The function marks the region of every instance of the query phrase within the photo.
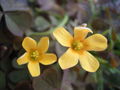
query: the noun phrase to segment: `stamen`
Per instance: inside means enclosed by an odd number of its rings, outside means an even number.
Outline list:
[[[72,48],[75,50],[81,50],[83,48],[83,44],[79,41],[74,41],[72,44]]]
[[[30,57],[32,60],[36,60],[39,56],[39,53],[36,49],[36,51],[31,52]]]

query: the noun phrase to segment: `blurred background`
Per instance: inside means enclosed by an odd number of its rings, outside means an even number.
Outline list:
[[[0,0],[0,90],[120,90],[120,0]],[[21,45],[22,40],[27,36],[31,37],[37,41],[43,36],[48,36],[50,39],[50,46],[48,52],[52,52],[56,53],[58,57],[62,55],[66,49],[57,43],[52,35],[53,30],[57,27],[64,26],[69,32],[73,33],[73,29],[75,26],[79,26],[84,23],[87,23],[88,27],[92,29],[94,33],[100,33],[106,36],[108,40],[108,47],[106,51],[100,52],[91,52],[99,61],[101,65],[98,71],[94,73],[89,73],[83,70],[79,64],[76,66],[67,70],[62,71],[57,62],[52,65],[48,66],[41,66],[41,75],[38,77],[32,78],[27,69],[26,65],[19,66],[16,61],[18,57],[20,57],[25,51]]]

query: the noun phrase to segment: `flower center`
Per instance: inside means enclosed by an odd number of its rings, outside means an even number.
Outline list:
[[[83,44],[79,41],[74,41],[72,44],[72,48],[75,50],[81,50],[83,48]]]
[[[39,53],[36,49],[36,51],[31,52],[30,57],[32,60],[36,60],[39,56]]]

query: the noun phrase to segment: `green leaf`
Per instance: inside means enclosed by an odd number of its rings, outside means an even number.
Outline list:
[[[120,86],[120,78],[119,80],[120,76],[120,73],[115,72],[117,73],[111,73],[109,72],[104,74],[104,78],[106,81],[106,82],[115,86],[118,87]]]
[[[4,74],[1,70],[0,72],[0,88],[5,88],[6,84],[6,83],[5,72]]]
[[[41,31],[48,28],[49,26],[50,28],[50,26],[49,22],[45,19],[42,17],[40,16],[36,18],[35,21],[35,25],[38,31]]]
[[[59,23],[58,19],[54,16],[50,15],[52,16],[49,16],[50,20],[52,24],[53,25],[57,26]]]
[[[29,79],[29,75],[27,71],[25,70],[16,70],[18,71],[14,71],[9,74],[8,78],[9,78],[11,82],[15,83],[19,82],[23,80],[28,80]]]
[[[16,58],[12,60],[12,66],[17,69],[25,68],[25,65],[18,65],[17,60],[17,58]]]
[[[104,86],[104,81],[103,74],[102,70],[99,69],[96,73],[96,78],[98,83],[98,87],[97,90],[103,90]]]
[[[7,59],[2,59],[4,60],[0,61],[0,67],[4,72],[8,72],[12,69],[11,62],[11,61]],[[8,58],[8,57],[7,56],[7,58]]]

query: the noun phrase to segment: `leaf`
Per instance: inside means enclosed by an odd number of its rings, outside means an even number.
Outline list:
[[[91,13],[90,7],[88,3],[83,0],[82,2],[78,3],[77,3],[73,0],[69,0],[71,1],[67,1],[66,8],[66,10],[69,16],[74,19],[78,21],[79,23],[80,24],[81,24],[88,21],[90,19]]]
[[[25,70],[16,70],[18,71],[14,71],[10,73],[8,77],[11,82],[15,83],[19,82],[23,80],[28,80],[29,79],[29,75],[27,71]]]
[[[98,87],[98,90],[103,90],[104,86],[104,80],[103,75],[103,71],[99,69],[97,72],[95,72],[98,85],[97,89]]]
[[[92,20],[91,24],[94,30],[99,30],[103,31],[109,28],[109,23],[105,22],[105,20],[101,18],[96,18]]]
[[[3,15],[1,11],[0,12],[0,22],[1,20],[1,19]]]
[[[26,11],[11,11],[10,13],[6,13],[6,15],[8,15],[10,17],[12,21],[16,23],[16,24],[20,29],[24,31],[25,30],[31,26],[32,18],[30,13]]]
[[[40,5],[42,10],[47,11],[54,13],[58,13],[63,15],[64,13],[64,9],[62,8],[60,8],[62,7],[58,5],[55,1],[56,0],[37,0],[38,4]]]
[[[18,50],[21,49],[22,45],[21,42],[22,44],[23,38],[21,37],[16,37],[13,41],[13,46],[14,50]]]
[[[0,4],[3,10],[3,11],[0,12],[2,13],[4,17],[2,18],[4,18],[3,21],[0,22],[6,22],[2,25],[4,25],[4,29],[6,27],[5,31],[7,28],[11,33],[12,34],[15,36],[17,36],[22,37],[24,32],[31,26],[32,18],[31,13],[30,15],[29,9],[26,3],[20,2],[20,0],[0,0]]]
[[[50,26],[49,22],[45,19],[42,17],[40,16],[36,18],[35,21],[35,25],[37,29],[37,31],[42,31],[48,28],[49,26],[50,28]]]
[[[25,68],[25,65],[18,65],[17,60],[17,58],[16,58],[12,60],[12,66],[17,69]]]
[[[58,18],[56,18],[52,15],[49,16],[49,17],[52,24],[52,25],[56,25],[56,27],[59,23],[60,22],[56,19]]]
[[[9,16],[5,15],[6,22],[8,29],[9,27],[10,32],[17,36],[18,36],[22,37],[23,33],[18,27],[11,19]]]
[[[56,71],[57,70],[50,68],[52,69],[48,69],[44,71],[42,75],[36,78],[34,78],[33,83],[34,90],[48,90],[49,87],[49,90],[57,90],[55,89],[60,88],[61,76],[60,72]]]
[[[109,73],[111,72],[104,74],[104,78],[105,78],[107,83],[111,84],[118,87],[120,86],[120,81],[119,76],[120,78],[120,72],[118,75],[118,72],[114,73]]]
[[[119,59],[115,54],[111,52],[110,54],[109,52],[110,59],[110,63],[112,67],[118,67],[119,65]]]
[[[101,66],[99,70],[97,71],[102,71],[102,74],[100,76],[102,75],[101,79],[99,81],[100,83],[103,77],[104,82],[102,83],[110,84],[113,88],[113,86],[118,87],[120,86],[120,82],[119,84],[120,81],[119,76],[120,78],[120,73],[119,69],[116,68],[111,66],[109,63],[106,63],[102,64],[101,62]],[[100,79],[98,78],[97,78],[95,79]]]
[[[57,41],[55,44],[55,49],[58,57],[59,55],[59,57],[68,49],[63,47],[62,47]]]
[[[2,59],[5,55],[5,53],[6,53],[8,48],[4,45],[0,45],[0,56],[1,60],[0,58],[1,61]]]
[[[19,36],[23,36],[23,32],[26,30],[28,29],[26,28],[29,28],[31,24],[32,19],[31,18],[30,14],[26,12],[22,11],[20,12],[15,12],[7,13],[5,16],[6,24],[9,30],[15,35]]]
[[[10,71],[12,68],[11,63],[10,65],[11,61],[9,60],[3,60],[0,62],[0,66],[3,71],[6,72]],[[7,59],[9,58],[7,57],[6,55]],[[5,58],[5,57],[4,56],[4,58]]]
[[[29,81],[23,81],[19,83],[18,83],[15,88],[14,90],[34,90],[32,86],[32,83]]]
[[[64,70],[62,83],[61,86],[61,90],[73,90],[73,89],[72,85],[75,84],[77,77],[76,72],[73,71],[72,73],[71,70],[67,69],[69,70]]]
[[[1,71],[0,72],[0,89],[3,88],[5,88],[6,84],[6,82],[5,73]]]
[[[2,7],[3,11],[19,11],[17,10],[22,11],[27,9],[28,11],[29,9],[27,6],[26,0],[22,1],[24,0],[0,0],[0,3]]]
[[[113,13],[115,15],[116,14],[120,14],[120,0],[97,0],[96,3],[98,5],[100,6],[98,7],[103,7],[101,8],[105,10],[106,8],[110,9],[111,13]]]
[[[112,38],[114,41],[117,40],[117,34],[114,29],[113,31],[112,29],[112,33],[110,34],[112,34]]]

